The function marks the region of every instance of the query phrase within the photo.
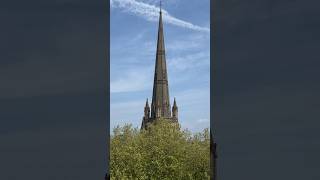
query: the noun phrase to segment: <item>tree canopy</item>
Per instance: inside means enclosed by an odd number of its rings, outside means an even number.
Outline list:
[[[137,128],[133,128],[132,125],[128,124],[121,127],[119,126],[113,129],[113,134],[111,135],[110,170],[111,179],[123,180],[128,179],[150,180],[159,179],[165,180],[178,179],[189,180],[200,179],[210,179],[210,139],[209,130],[205,129],[201,132],[193,134],[187,130],[181,130],[177,124],[162,119],[156,123],[150,124],[146,130],[140,130]]]

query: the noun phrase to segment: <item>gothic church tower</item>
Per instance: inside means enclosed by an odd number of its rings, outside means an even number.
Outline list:
[[[150,107],[147,99],[144,111],[144,116],[142,122],[141,128],[145,128],[149,122],[151,123],[161,118],[172,120],[174,122],[178,122],[178,107],[174,98],[174,104],[171,110],[169,94],[168,80],[166,62],[165,49],[164,38],[162,18],[161,4],[160,9],[159,21],[158,32],[157,47],[156,56],[155,69],[154,76],[153,91],[151,106]]]

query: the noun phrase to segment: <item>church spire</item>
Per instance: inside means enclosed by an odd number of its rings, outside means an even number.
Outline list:
[[[148,101],[148,100],[147,98],[144,110],[144,116],[147,120],[150,116],[150,109]]]
[[[178,108],[175,97],[174,100],[174,101],[172,109],[172,114],[173,120],[178,121]]]
[[[174,103],[173,107],[174,107],[178,106],[176,104],[176,98],[174,96]]]
[[[175,123],[179,122],[178,121],[178,109],[177,104],[175,100],[172,109],[170,107],[169,93],[168,80],[166,62],[165,50],[164,37],[162,17],[162,6],[160,1],[159,21],[158,30],[157,45],[155,65],[154,79],[153,86],[153,90],[151,106],[149,108],[148,99],[145,106],[145,113],[141,125],[141,129],[145,128],[151,123],[161,118],[165,119],[170,120]]]
[[[154,79],[153,92],[151,108],[151,116],[152,118],[159,117],[171,117],[170,105],[169,96],[168,84],[167,69],[166,65],[165,48],[164,40],[163,25],[162,21],[161,0],[160,2],[160,7],[159,20],[158,31],[157,48],[156,57],[155,70]]]

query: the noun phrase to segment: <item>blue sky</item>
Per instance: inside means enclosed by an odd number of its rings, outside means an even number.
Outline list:
[[[171,105],[173,104],[173,98],[176,97],[177,103],[179,110],[179,121],[183,128],[187,128],[193,132],[197,132],[209,126],[210,112],[210,67],[210,11],[209,0],[168,0],[162,2],[167,65],[168,71],[170,97]],[[151,99],[154,71],[159,10],[159,0],[111,0],[111,100],[111,128],[117,125],[122,125],[126,123],[131,123],[135,127],[140,127],[146,98]]]

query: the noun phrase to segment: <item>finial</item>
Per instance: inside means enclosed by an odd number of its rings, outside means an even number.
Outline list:
[[[162,8],[162,1],[160,0],[160,13],[162,13],[162,10],[161,12]]]
[[[148,106],[148,97],[146,100],[146,106]]]

